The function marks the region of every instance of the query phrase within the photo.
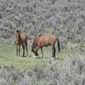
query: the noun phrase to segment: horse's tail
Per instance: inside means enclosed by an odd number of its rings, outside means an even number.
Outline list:
[[[60,42],[58,38],[57,39],[57,40],[58,52],[60,52]]]

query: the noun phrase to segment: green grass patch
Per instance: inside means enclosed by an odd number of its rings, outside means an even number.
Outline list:
[[[10,44],[4,45],[6,44],[0,44],[0,66],[4,66],[5,65],[9,66],[13,66],[20,69],[27,69],[32,68],[36,65],[38,65],[36,64],[42,65],[46,64],[46,60],[42,59],[37,59],[39,58],[33,59],[34,58],[27,56],[29,57],[26,57],[16,56],[16,51],[15,46],[11,44],[9,45]],[[33,54],[31,52],[30,51],[29,55]]]
[[[39,56],[34,59],[33,56],[34,55],[31,51],[31,47],[27,47],[29,48],[28,51],[29,54],[28,55],[30,56],[26,57],[16,56],[16,48],[14,44],[0,44],[0,66],[4,66],[5,65],[10,66],[14,66],[15,68],[22,69],[22,70],[25,69],[30,69],[37,65],[43,66],[41,65],[46,65],[50,58],[51,60],[52,56],[52,47],[44,47],[43,50],[44,57],[42,60],[41,51],[39,50],[38,54],[39,52]],[[70,44],[67,49],[61,50],[61,51],[59,54],[57,50],[56,51],[56,58],[59,58],[60,60],[64,60],[65,58],[71,56],[69,55],[76,53],[74,52],[79,53],[79,51],[78,51],[74,49],[75,50],[70,50],[70,46],[69,48]],[[83,55],[85,52],[84,50]],[[81,52],[80,52],[81,54],[83,53]]]

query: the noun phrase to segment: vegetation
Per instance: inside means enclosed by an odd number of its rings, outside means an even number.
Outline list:
[[[85,61],[84,63],[85,57],[85,48],[83,44],[81,47],[81,44],[73,44],[68,43],[68,47],[67,45],[66,48],[61,51],[61,53],[57,53],[56,59],[52,59],[50,55],[51,55],[51,52],[50,47],[46,48],[44,48],[44,58],[43,60],[40,56],[42,55],[37,56],[39,57],[33,58],[33,55],[29,49],[29,56],[27,57],[16,56],[15,50],[15,46],[12,44],[8,45],[2,44],[0,44],[0,67],[1,65],[0,72],[0,85],[58,85],[76,85],[76,84],[80,85],[84,85],[85,83]]]
[[[85,13],[83,1],[85,0],[30,0],[0,0],[0,42],[14,42],[15,36],[15,30],[18,29],[23,30],[21,31],[26,31],[28,35],[29,39],[33,39],[36,35],[40,34],[44,34],[53,33],[57,36],[59,37],[62,47],[69,41],[78,42],[85,42],[85,24],[84,26],[85,20]]]
[[[84,0],[0,0],[0,85],[85,85],[85,11]],[[45,48],[44,49],[44,57],[42,60],[41,55],[39,50],[39,56],[34,58],[34,54],[30,51],[32,43],[34,37],[40,34],[52,34],[52,33],[59,37],[60,42],[61,46],[61,53],[56,52],[56,59],[51,58],[51,47]],[[28,36],[29,42],[29,53],[28,57],[26,57],[16,56],[16,49],[14,44],[15,40],[15,33],[16,29],[20,29],[22,31],[26,31]]]
[[[41,59],[37,59],[37,58],[35,59],[33,59],[31,54],[33,54],[29,51],[29,54],[28,57],[21,57],[22,55],[21,56],[16,56],[16,49],[15,49],[16,47],[12,43],[11,45],[0,44],[0,47],[1,49],[0,49],[0,66],[4,66],[5,64],[6,66],[13,66],[16,67],[17,69],[22,69],[23,71],[24,69],[28,69],[33,67],[38,64],[42,65],[46,63],[46,61]],[[30,50],[30,49],[29,50]]]

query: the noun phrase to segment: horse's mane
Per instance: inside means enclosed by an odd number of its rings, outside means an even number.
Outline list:
[[[32,45],[32,49],[36,47],[36,38],[35,38]]]
[[[36,48],[37,41],[39,37],[38,35],[34,40],[32,46],[32,48]]]

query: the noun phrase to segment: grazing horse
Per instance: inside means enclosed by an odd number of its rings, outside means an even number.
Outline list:
[[[28,49],[27,40],[27,36],[25,32],[20,32],[20,30],[16,30],[16,55],[18,56],[19,55],[20,57],[20,48],[22,45],[23,51],[23,55],[22,55],[24,58],[25,54],[25,49],[26,51],[28,56]]]
[[[37,57],[38,55],[38,50],[40,47],[42,56],[43,58],[43,49],[42,51],[43,47],[49,46],[52,46],[52,52],[53,50],[52,57],[56,58],[55,57],[56,52],[56,48],[55,45],[57,41],[58,51],[59,53],[60,51],[60,44],[59,40],[55,35],[51,34],[52,35],[41,35],[36,37],[33,42],[32,47],[32,51]]]

